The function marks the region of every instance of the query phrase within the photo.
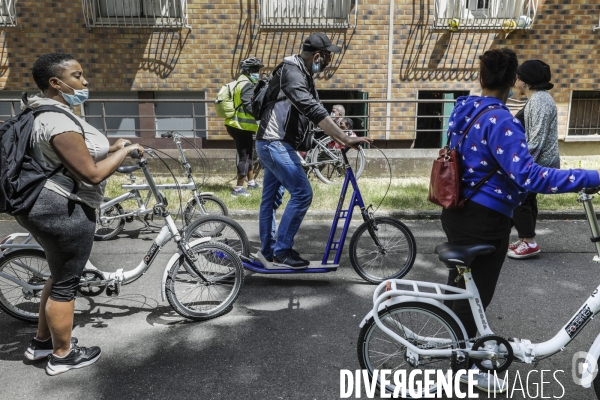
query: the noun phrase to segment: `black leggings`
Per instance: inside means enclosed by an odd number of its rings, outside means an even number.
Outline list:
[[[239,160],[237,167],[237,172],[238,176],[247,176],[252,161],[253,151],[253,131],[247,131],[231,127],[226,125],[226,129],[228,133],[234,140]]]
[[[450,243],[466,245],[481,244],[492,244],[496,249],[492,254],[478,257],[471,263],[471,273],[478,289],[484,310],[485,310],[492,300],[508,247],[512,219],[487,207],[468,201],[464,208],[456,210],[443,210],[441,219],[443,228]],[[444,301],[445,305],[452,309],[464,325],[469,338],[476,337],[477,327],[468,300],[456,300],[454,301]],[[447,285],[465,289],[464,279],[460,279],[458,283],[454,282],[459,273],[454,269],[449,272]]]
[[[53,301],[67,302],[74,299],[79,281],[92,249],[96,223],[95,210],[90,207],[66,198],[54,192],[44,188],[37,199],[29,214],[15,216],[18,223],[30,232],[36,240],[44,249],[49,266],[53,283],[50,296]]]
[[[518,233],[519,239],[528,238],[533,238],[537,235],[535,231],[538,213],[537,197],[537,193],[529,192],[526,198],[519,207],[516,208],[513,212],[513,223]]]

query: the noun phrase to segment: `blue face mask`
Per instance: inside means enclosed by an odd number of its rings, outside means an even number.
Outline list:
[[[321,72],[321,67],[322,63],[320,62],[313,62],[312,67],[312,72],[313,74],[317,74]]]
[[[79,105],[85,102],[89,97],[89,89],[85,88],[86,89],[74,89],[62,81],[61,82],[66,86],[73,90],[74,94],[67,94],[59,90],[61,94],[64,99],[69,105],[74,106]]]
[[[260,78],[260,74],[258,73],[252,73],[249,75],[249,79],[253,82],[257,82]]]
[[[508,98],[512,97],[514,95],[514,91],[511,89],[513,88],[511,88],[508,94]]]

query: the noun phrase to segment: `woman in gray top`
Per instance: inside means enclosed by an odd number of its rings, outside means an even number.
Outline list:
[[[547,90],[552,89],[554,85],[550,83],[551,77],[550,67],[541,60],[530,60],[521,64],[517,70],[517,80],[514,87],[523,95],[527,95],[528,101],[523,109],[518,112],[516,116],[524,126],[530,153],[536,163],[542,166],[554,168],[560,168],[560,162],[558,144],[557,117],[557,107],[552,97]],[[535,230],[538,211],[536,193],[530,192],[520,206],[513,211],[513,223],[518,233],[518,240],[509,245],[507,256],[516,259],[528,258],[540,254],[540,249],[535,239],[536,234]]]
[[[36,117],[31,135],[31,155],[48,174],[62,164],[66,168],[49,178],[28,214],[16,216],[18,223],[29,231],[44,249],[51,274],[42,291],[37,332],[25,354],[26,359],[36,360],[48,357],[46,372],[51,376],[95,363],[100,355],[100,347],[79,347],[75,338],[71,338],[74,315],[74,298],[81,275],[91,252],[96,221],[94,208],[103,200],[104,182],[133,150],[144,151],[139,145],[124,146],[130,142],[119,138],[111,147],[103,134],[74,114],[72,107],[83,103],[88,97],[88,82],[84,77],[82,68],[72,55],[63,53],[49,53],[38,58],[32,69],[33,77],[42,94],[29,99],[28,106],[35,108],[43,105],[57,107],[73,114],[79,121],[85,132],[66,115],[58,112],[45,112]]]

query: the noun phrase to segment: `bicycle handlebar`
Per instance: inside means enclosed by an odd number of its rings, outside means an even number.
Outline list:
[[[173,136],[173,131],[168,131],[170,132],[162,133],[161,136],[163,138],[172,138]]]
[[[130,157],[134,159],[139,159],[140,157],[140,155],[137,149],[136,149],[130,153]],[[130,145],[130,143],[127,143],[123,146],[126,147]]]

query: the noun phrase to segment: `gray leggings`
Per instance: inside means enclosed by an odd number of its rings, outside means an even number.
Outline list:
[[[27,229],[44,249],[49,266],[53,282],[50,296],[52,300],[66,302],[74,299],[79,281],[92,249],[96,222],[95,212],[93,208],[74,201],[44,188],[40,194],[28,215],[19,215],[15,218],[23,228]]]

